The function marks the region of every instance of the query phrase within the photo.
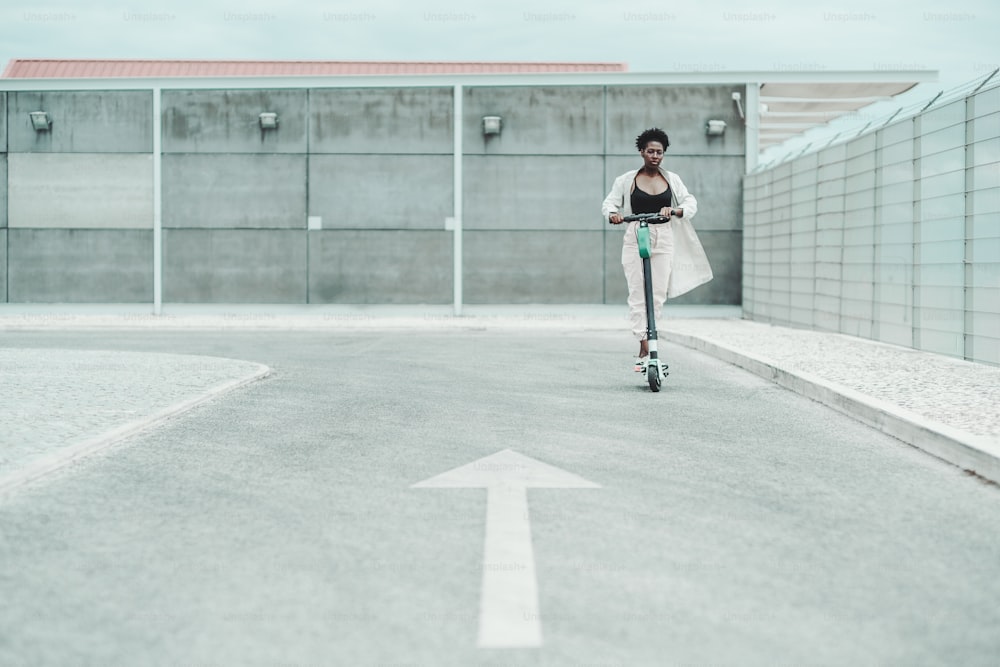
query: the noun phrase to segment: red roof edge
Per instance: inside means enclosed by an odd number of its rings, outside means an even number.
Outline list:
[[[518,62],[508,61],[488,62],[466,61],[328,61],[306,60],[280,61],[244,60],[38,59],[10,59],[0,78],[116,78],[243,76],[293,76],[386,75],[524,73],[611,72],[627,72],[626,63],[564,62]]]

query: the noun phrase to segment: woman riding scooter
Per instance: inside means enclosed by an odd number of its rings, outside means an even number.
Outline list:
[[[659,128],[652,128],[640,133],[635,144],[643,160],[643,167],[625,173],[616,178],[602,206],[602,215],[612,224],[622,224],[626,216],[642,213],[656,213],[671,219],[669,223],[655,226],[650,232],[650,251],[655,321],[660,321],[663,304],[666,298],[674,298],[712,279],[711,267],[690,221],[697,211],[697,202],[677,174],[664,169],[661,164],[669,142],[667,134]],[[629,291],[628,302],[632,333],[639,341],[639,353],[635,361],[634,371],[645,373],[649,356],[646,319],[643,270],[636,237],[636,222],[630,222],[624,235],[622,261]]]

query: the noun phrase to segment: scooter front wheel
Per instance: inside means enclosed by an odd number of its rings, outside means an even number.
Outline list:
[[[647,378],[650,389],[654,392],[659,392],[662,381],[659,370],[656,364],[650,363],[647,367]]]

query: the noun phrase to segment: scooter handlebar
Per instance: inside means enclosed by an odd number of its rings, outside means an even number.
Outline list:
[[[662,216],[657,213],[645,213],[643,214],[636,214],[623,217],[623,222],[644,221],[650,224],[660,224],[669,222],[670,218]]]

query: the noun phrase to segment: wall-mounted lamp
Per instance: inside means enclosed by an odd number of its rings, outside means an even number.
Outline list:
[[[731,96],[737,107],[738,112],[742,120],[745,120],[745,116],[743,108],[741,102],[741,93],[737,91],[733,91]]]
[[[49,131],[52,123],[45,111],[35,111],[33,112],[29,112],[32,126],[35,131]]]
[[[722,120],[708,120],[706,126],[706,134],[710,136],[718,136],[724,134],[726,127],[726,123]]]
[[[276,129],[278,126],[278,117],[276,113],[270,112],[264,112],[259,114],[259,123],[262,130],[271,129]]]
[[[483,116],[482,119],[484,136],[497,135],[501,134],[502,124],[502,118],[499,116]]]

